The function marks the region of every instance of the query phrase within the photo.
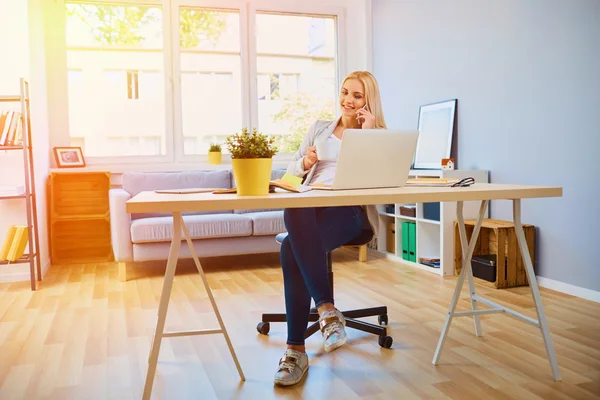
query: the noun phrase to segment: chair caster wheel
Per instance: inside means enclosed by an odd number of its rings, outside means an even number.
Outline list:
[[[379,336],[379,337],[378,341],[380,346],[384,348],[391,348],[393,341],[392,337],[388,336]]]
[[[383,324],[388,325],[388,318],[387,314],[383,314],[385,315],[379,315],[378,318],[378,322],[381,326]]]
[[[259,322],[257,326],[257,331],[261,334],[265,335],[269,333],[270,329],[270,323],[268,322]]]

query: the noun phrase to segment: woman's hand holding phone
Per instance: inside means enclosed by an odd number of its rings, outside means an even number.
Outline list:
[[[358,122],[361,124],[363,129],[369,129],[374,128],[375,124],[375,118],[373,114],[367,109],[367,105],[365,104],[366,105],[356,111],[357,117]]]
[[[306,155],[304,157],[303,162],[304,170],[308,170],[309,169],[315,164],[318,159],[316,151],[316,146],[312,146],[308,147]]]

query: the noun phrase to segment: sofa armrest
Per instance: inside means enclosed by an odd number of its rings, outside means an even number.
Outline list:
[[[126,203],[131,197],[129,193],[122,189],[109,189],[109,196],[110,219],[111,229],[111,242],[116,262],[122,262],[133,261],[133,250],[130,227],[131,227],[131,215],[126,212]]]

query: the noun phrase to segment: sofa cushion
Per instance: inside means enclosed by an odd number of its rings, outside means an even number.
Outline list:
[[[232,237],[248,236],[252,235],[253,227],[252,229],[253,222],[251,218],[245,215],[238,215],[230,213],[228,214],[188,215],[183,217],[184,221],[192,239],[198,239]],[[133,243],[163,242],[172,240],[173,234],[173,217],[149,217],[135,220],[131,225],[131,238]]]
[[[206,188],[231,188],[231,174],[230,170],[218,170],[216,171],[193,171],[171,172],[160,172],[156,173],[144,172],[140,173],[130,172],[124,173],[122,179],[122,188],[129,193],[132,197],[141,192],[146,191],[162,189]],[[132,220],[149,217],[169,216],[171,213],[140,213],[136,214],[132,214]],[[232,213],[232,210],[224,210],[222,211],[207,211],[187,212],[183,215],[194,215]]]
[[[247,213],[244,215],[252,219],[253,225],[253,235],[259,236],[262,235],[274,235],[286,231],[283,216],[283,210],[273,211]]]

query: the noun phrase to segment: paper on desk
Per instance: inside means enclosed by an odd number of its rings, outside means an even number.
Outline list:
[[[461,180],[458,178],[411,178],[407,180],[406,185],[408,187],[412,186],[425,187],[450,187],[455,184]]]
[[[203,193],[212,192],[216,190],[221,190],[221,188],[183,188],[181,189],[164,189],[154,190],[155,193],[164,194],[184,194]]]

